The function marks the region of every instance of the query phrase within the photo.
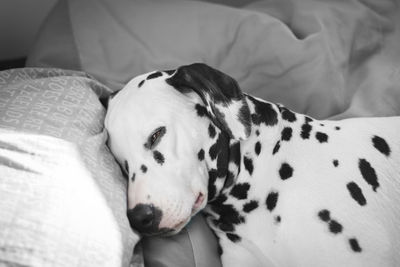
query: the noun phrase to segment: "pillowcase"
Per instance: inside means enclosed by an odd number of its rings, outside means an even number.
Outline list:
[[[2,205],[7,206],[5,216],[1,216],[0,236],[5,236],[5,250],[0,249],[0,260],[36,266],[97,266],[105,264],[102,259],[114,266],[128,266],[131,259],[134,246],[139,238],[132,232],[126,214],[126,181],[112,155],[105,144],[107,135],[103,128],[105,111],[98,98],[109,93],[109,89],[84,73],[57,69],[22,68],[0,72],[0,128],[12,130],[17,143],[23,140],[35,157],[28,159],[40,170],[28,175],[19,169],[9,170],[0,183],[2,187]],[[18,136],[15,132],[52,136],[66,141],[36,136],[27,138]],[[19,156],[15,155],[16,166],[20,166],[22,157],[30,157],[25,153]],[[51,248],[54,244],[57,253]],[[61,161],[65,155],[65,162]]]

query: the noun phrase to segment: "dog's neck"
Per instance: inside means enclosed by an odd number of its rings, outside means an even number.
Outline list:
[[[230,194],[228,193],[236,183],[238,177],[247,173],[250,177],[253,168],[252,163],[249,159],[254,158],[255,154],[259,153],[256,143],[262,141],[262,150],[270,151],[271,156],[279,148],[282,137],[282,130],[287,122],[291,122],[297,118],[300,114],[293,113],[285,107],[268,102],[246,95],[245,97],[250,110],[251,116],[252,128],[250,136],[245,140],[231,140],[227,134],[217,129],[217,140],[210,143],[209,151],[211,157],[214,161],[207,162],[209,169],[209,174],[208,199],[209,203],[218,202],[218,198],[222,195]]]

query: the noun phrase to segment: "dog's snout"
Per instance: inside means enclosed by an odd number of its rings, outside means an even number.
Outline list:
[[[138,232],[143,233],[153,233],[157,231],[158,223],[161,219],[156,217],[161,216],[155,212],[155,209],[153,205],[145,204],[138,204],[132,209],[128,211],[128,217],[131,227],[137,230]]]

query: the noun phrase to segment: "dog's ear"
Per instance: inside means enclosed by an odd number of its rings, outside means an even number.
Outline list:
[[[195,63],[195,64],[179,67],[171,77],[165,81],[183,94],[194,92],[199,95],[207,109],[210,118],[216,126],[227,133],[231,138],[239,140],[240,139],[244,140],[250,135],[251,129],[251,124],[250,111],[244,95],[240,89],[236,81],[231,77],[202,63]]]

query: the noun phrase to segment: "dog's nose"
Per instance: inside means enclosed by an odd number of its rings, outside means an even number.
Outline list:
[[[129,210],[127,214],[131,227],[137,230],[138,232],[143,233],[151,233],[156,232],[157,228],[156,222],[157,220],[155,213],[155,211],[153,205],[143,204],[137,204],[133,209]]]

